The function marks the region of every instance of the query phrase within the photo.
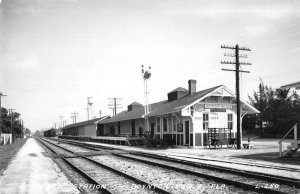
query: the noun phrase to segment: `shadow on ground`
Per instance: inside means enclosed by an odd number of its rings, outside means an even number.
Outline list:
[[[276,163],[285,164],[300,165],[300,153],[299,151],[292,157],[294,158],[278,158],[278,152],[271,152],[265,153],[253,154],[247,155],[233,156],[233,157],[245,159],[251,159],[259,161],[273,162]]]

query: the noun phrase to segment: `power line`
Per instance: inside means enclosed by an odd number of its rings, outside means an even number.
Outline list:
[[[63,126],[63,119],[62,121],[63,117],[64,116],[59,116],[60,120],[60,128],[64,127]]]
[[[74,111],[75,112],[71,113],[71,117],[74,125],[75,122],[76,124],[76,120],[79,114],[78,112]]]
[[[221,45],[221,48],[226,49],[230,49],[235,51],[235,54],[226,54],[223,56],[234,57],[235,57],[235,61],[221,61],[221,64],[233,64],[235,65],[235,69],[234,70],[230,69],[221,69],[224,71],[235,71],[236,75],[236,92],[237,116],[237,149],[241,149],[241,126],[240,99],[240,82],[239,73],[250,73],[250,71],[246,71],[240,70],[240,65],[253,65],[250,63],[242,62],[241,63],[239,59],[242,58],[247,58],[247,55],[241,55],[240,56],[239,51],[250,51],[252,50],[246,47],[239,47],[239,45],[233,46],[229,46]]]
[[[120,100],[123,98],[109,98],[109,102],[110,101],[108,105],[108,109],[109,108],[113,110],[113,115],[114,117],[117,113],[117,109],[121,109],[122,104],[120,104]]]

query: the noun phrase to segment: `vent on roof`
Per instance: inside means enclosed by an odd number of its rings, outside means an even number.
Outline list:
[[[128,105],[128,111],[130,111],[141,108],[142,106],[143,108],[143,105],[137,102],[133,102],[132,104]]]
[[[181,98],[187,95],[188,93],[189,92],[185,89],[181,87],[177,88],[174,90],[168,93],[168,102],[170,102]]]

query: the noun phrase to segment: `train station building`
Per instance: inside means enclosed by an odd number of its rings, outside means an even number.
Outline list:
[[[63,128],[62,129],[62,135],[67,136],[65,135],[74,136],[86,136],[88,137],[93,136],[97,136],[97,132],[98,124],[99,122],[111,117],[106,116],[104,117],[98,118],[85,121],[72,124],[68,125]]]
[[[152,138],[168,140],[174,145],[195,147],[208,145],[209,141],[209,129],[224,129],[221,135],[228,137],[236,137],[237,130],[236,121],[236,98],[234,93],[225,86],[221,85],[199,91],[196,90],[196,80],[188,80],[188,89],[179,87],[167,93],[167,100],[162,101],[150,104],[150,112],[145,114],[144,106],[137,102],[130,104],[126,110],[112,117],[98,122],[97,136],[143,136],[146,132]],[[242,117],[247,114],[256,114],[260,112],[244,100],[240,100]]]

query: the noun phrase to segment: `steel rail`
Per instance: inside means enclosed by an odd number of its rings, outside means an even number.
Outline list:
[[[65,162],[73,169],[86,179],[91,183],[95,185],[102,185],[99,183],[84,172],[78,168],[66,159],[67,158],[61,157],[61,159]],[[49,146],[44,143],[43,140],[42,140],[38,138],[34,138],[36,139],[54,154],[59,154],[56,151]],[[67,176],[69,178],[71,178],[72,182],[76,184],[78,184],[78,182],[76,181],[67,173],[66,172],[60,164],[54,160],[56,164],[60,165],[59,166]],[[107,194],[111,194],[114,192],[110,192],[108,189],[101,187],[99,189],[95,189],[102,193]],[[80,187],[75,187],[82,193],[90,193],[84,190],[84,189]]]
[[[278,191],[278,190],[261,187],[257,187],[257,185],[250,184],[232,180],[222,178],[222,177],[211,175],[209,174],[192,171],[178,166],[169,165],[151,161],[148,158],[148,160],[135,157],[131,157],[130,155],[126,154],[127,155],[118,154],[114,154],[114,155],[125,158],[140,162],[149,164],[154,166],[158,166],[164,168],[170,169],[175,171],[179,171],[184,173],[191,174],[196,176],[205,178],[216,181],[216,182],[220,182],[240,188],[251,190],[257,192],[263,193],[278,194],[286,193],[287,192]]]
[[[273,169],[281,170],[285,170],[289,171],[296,172],[300,171],[299,169],[283,167],[274,166],[268,165],[250,164],[239,162],[234,162],[221,160],[213,159],[207,159],[194,157],[186,156],[182,156],[174,154],[170,154],[170,156],[195,159],[200,160],[207,161],[222,162],[226,163],[233,164],[248,166],[259,167]],[[99,146],[100,149],[104,148],[105,150],[106,146],[97,145],[95,146],[86,144],[84,143],[78,142],[78,144],[76,144],[77,142],[66,140],[56,140],[54,141],[59,141],[75,145],[79,145],[85,148],[99,151],[96,146],[98,146]],[[159,154],[154,154],[137,151],[128,151],[133,154],[137,153],[142,154],[147,154],[152,156],[150,157],[162,156],[160,157],[164,157]],[[284,178],[287,180],[296,183],[300,181],[299,179]],[[215,167],[215,165],[211,165],[198,162],[189,162],[199,164],[206,165],[209,167]],[[253,171],[248,171],[244,170],[241,172],[247,172],[251,173]],[[268,174],[261,173],[257,173],[259,174],[268,176]],[[112,148],[117,150],[121,150],[123,149]],[[175,160],[179,160],[180,162],[180,159],[177,159],[173,158]],[[282,178],[281,176],[277,176],[278,178]],[[228,167],[227,167],[228,169],[232,169]],[[221,167],[221,168],[225,168],[226,167]],[[276,176],[274,175],[269,175],[272,176]],[[169,158],[170,159],[172,157],[169,157]]]
[[[291,185],[295,186],[299,188],[300,184],[300,181],[297,179],[288,178],[279,176],[272,175],[261,173],[252,172],[250,171],[240,170],[224,167],[218,167],[214,165],[212,165],[200,163],[189,161],[172,158],[168,158],[154,154],[152,154],[141,152],[130,151],[129,153],[135,155],[140,155],[146,157],[169,161],[177,163],[179,163],[191,166],[203,167],[208,169],[235,174],[239,175],[258,179],[278,182],[284,184]],[[281,193],[285,193],[280,191],[272,189],[260,187],[261,188],[255,188],[254,191],[260,190],[262,192]],[[128,155],[117,154],[113,154],[122,157],[128,157]],[[90,146],[85,146],[88,144],[80,143],[84,147],[89,149]],[[224,179],[219,179],[219,177],[215,177],[220,181],[224,183]],[[141,160],[141,162],[150,162],[146,160]],[[73,140],[72,143],[73,145],[77,145],[76,144]],[[185,173],[195,173],[189,171]],[[237,187],[241,184],[239,181]],[[150,164],[154,165],[157,163],[152,163]],[[232,182],[235,186],[237,184],[233,182]],[[249,184],[244,186],[249,187]],[[161,167],[166,167],[167,169],[167,166],[163,166]],[[213,176],[209,178],[213,179]],[[253,190],[253,185],[251,185],[251,186]],[[68,143],[70,142],[65,142]]]
[[[178,159],[167,157],[162,156],[154,154],[139,152],[130,152],[130,154],[136,155],[140,155],[145,157],[154,158],[162,160],[170,161],[192,166],[202,167],[214,170],[232,173],[239,175],[252,177],[253,178],[257,178],[266,180],[271,181],[279,182],[285,184],[296,186],[300,189],[300,180],[298,179],[290,178],[279,176],[262,173],[255,172],[244,170],[233,169],[233,168],[217,166],[209,164],[199,163],[185,160],[181,159]]]
[[[77,153],[62,147],[54,143],[47,141],[47,142],[64,150],[77,155],[79,157],[87,160],[97,165],[115,173],[135,182],[141,185],[144,185],[155,186],[151,189],[158,193],[169,194],[171,194],[171,192],[165,190],[142,180],[135,178],[135,177],[122,172],[110,167],[99,162],[82,155],[78,154]]]
[[[234,164],[248,166],[259,167],[273,169],[279,170],[283,170],[295,172],[300,172],[300,169],[285,167],[275,166],[269,165],[253,164],[242,162],[234,162],[225,160],[221,160],[210,158],[212,159],[196,157],[188,156],[182,156],[175,154],[170,154],[170,156],[179,157],[194,159],[198,160],[207,161],[221,162],[230,164]]]

